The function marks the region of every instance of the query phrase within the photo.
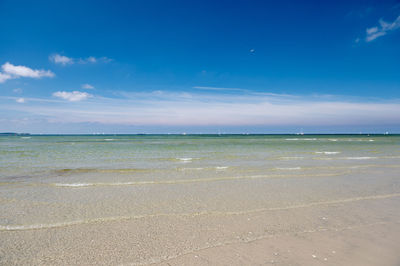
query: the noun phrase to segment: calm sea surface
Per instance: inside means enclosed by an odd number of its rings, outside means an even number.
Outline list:
[[[295,205],[354,197],[365,197],[396,194],[400,192],[400,136],[365,135],[193,135],[96,135],[86,136],[0,136],[0,230],[25,230],[71,226],[75,224],[104,222],[139,217],[154,217],[158,215],[187,215],[201,213],[235,212],[239,213],[264,208],[281,208]]]

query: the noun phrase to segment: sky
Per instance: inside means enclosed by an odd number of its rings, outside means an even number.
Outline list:
[[[26,132],[38,134],[147,133],[302,133],[400,133],[400,1],[250,1],[152,1],[40,1],[0,0],[0,132]]]

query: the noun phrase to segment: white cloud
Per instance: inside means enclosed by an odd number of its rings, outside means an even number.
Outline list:
[[[5,74],[0,72],[0,83],[2,83],[9,79],[12,79],[12,76],[8,74]]]
[[[10,75],[12,78],[21,77],[39,78],[46,77],[53,77],[54,73],[49,70],[34,70],[28,67],[19,65],[19,66],[14,65],[8,62],[7,62],[1,66],[4,73]]]
[[[368,35],[370,35],[376,33],[378,31],[378,27],[373,27],[371,28],[367,28],[367,30],[366,31]]]
[[[400,28],[400,15],[392,22],[387,22],[381,19],[379,21],[379,26],[372,27],[366,29],[366,39],[365,37],[366,42],[370,42],[380,37],[385,35],[389,32],[396,30]]]
[[[84,89],[94,89],[94,86],[93,86],[89,84],[82,84],[81,88]]]
[[[381,31],[371,34],[368,35],[367,33],[366,41],[369,42],[374,40],[379,37],[386,35],[387,33],[383,31]]]
[[[60,98],[61,98],[68,101],[75,102],[81,101],[86,99],[92,97],[92,95],[85,92],[75,91],[69,92],[63,91],[59,91],[54,93],[53,92],[53,96]]]
[[[17,101],[15,102],[20,103],[25,103],[25,99],[23,98],[19,98],[15,100]]]
[[[98,57],[90,56],[86,58],[73,58],[65,56],[58,54],[54,54],[49,56],[49,60],[54,63],[63,65],[64,66],[70,64],[76,64],[74,63],[82,64],[86,64],[103,63],[107,63],[112,61],[112,59],[105,57]]]
[[[49,55],[49,60],[57,64],[65,65],[69,64],[73,64],[74,62],[74,60],[73,59],[66,56],[61,55],[57,54],[55,54],[50,56]]]
[[[0,72],[0,83],[2,83],[9,79],[14,79],[22,77],[36,78],[37,79],[44,77],[51,77],[55,76],[55,74],[49,70],[35,70],[28,67],[19,65],[19,66],[6,62],[6,63],[2,65],[2,72]]]
[[[396,19],[396,20],[391,23],[386,22],[381,19],[379,22],[382,29],[386,31],[390,30],[394,30],[400,28],[400,14]]]

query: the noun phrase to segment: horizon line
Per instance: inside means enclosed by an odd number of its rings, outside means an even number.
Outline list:
[[[362,132],[358,133],[348,133],[344,132],[332,133],[184,133],[186,132],[180,133],[28,133],[6,132],[0,132],[0,136],[137,136],[150,135],[157,136],[155,135],[178,136],[195,136],[210,135],[214,136],[229,135],[247,136],[262,135],[290,135],[297,136],[320,135],[343,135],[372,136],[370,135],[379,136],[387,136],[400,135],[400,132],[392,133],[387,132],[381,133]]]

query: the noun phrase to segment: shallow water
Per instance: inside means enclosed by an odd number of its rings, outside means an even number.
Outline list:
[[[59,136],[0,137],[0,230],[24,230],[59,227],[77,224],[155,216],[242,212],[268,208],[282,208],[318,202],[339,200],[344,197],[370,197],[392,195],[400,192],[400,183],[398,179],[400,171],[400,136],[332,135],[294,136],[288,135],[132,135]]]

